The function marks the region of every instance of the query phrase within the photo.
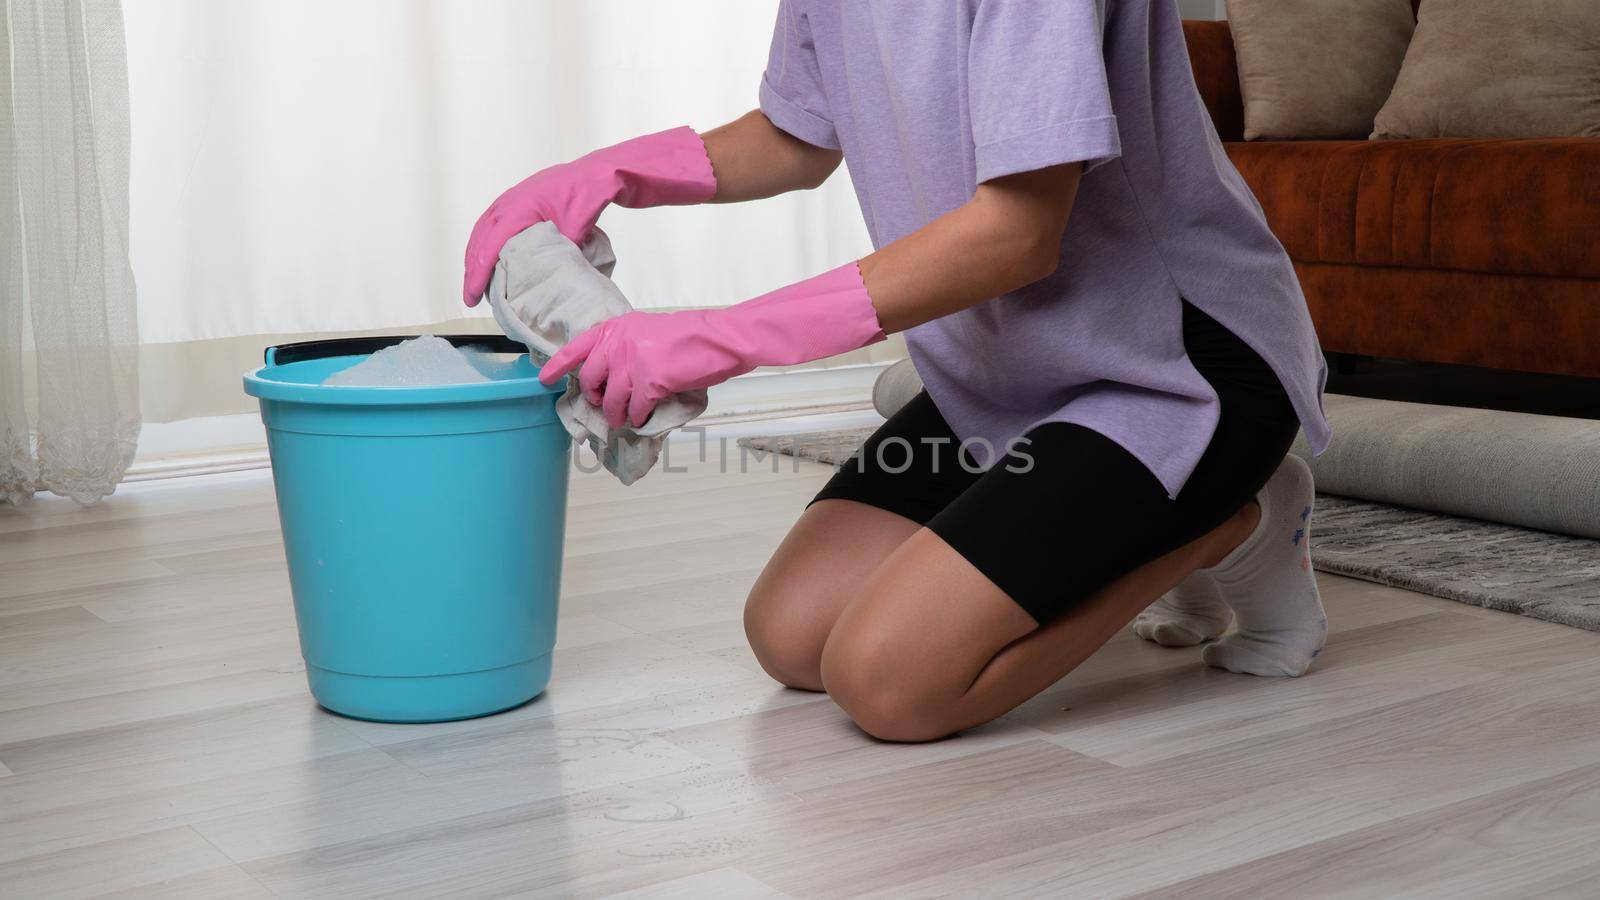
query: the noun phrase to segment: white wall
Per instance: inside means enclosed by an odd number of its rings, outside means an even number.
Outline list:
[[[194,342],[247,335],[342,332],[434,323],[464,315],[459,289],[463,246],[476,217],[498,193],[536,169],[631,136],[683,124],[711,128],[754,108],[776,15],[776,0],[699,0],[690,16],[671,3],[547,0],[142,0],[125,4],[132,123],[131,256],[138,282],[140,333],[146,343]],[[853,192],[842,170],[825,189],[760,203],[669,211],[614,210],[602,219],[619,252],[618,283],[638,307],[726,305],[830,268],[871,250]]]
[[[474,220],[497,194],[536,169],[627,137],[681,124],[712,128],[755,107],[778,0],[696,0],[692,16],[675,3],[609,0],[139,0],[125,3],[132,146],[130,252],[138,287],[142,407],[147,422],[242,412],[254,406],[239,390],[239,373],[260,364],[261,347],[284,340],[352,333],[495,333],[483,305],[470,315],[459,299],[463,248]],[[822,189],[750,204],[665,210],[611,210],[601,219],[620,256],[616,281],[635,305],[647,308],[730,304],[831,268],[871,250],[854,193],[843,168]],[[879,361],[903,344],[862,350],[847,362]]]

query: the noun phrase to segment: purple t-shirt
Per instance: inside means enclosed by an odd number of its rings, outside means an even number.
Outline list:
[[[783,0],[760,93],[761,109],[778,128],[814,145],[842,150],[875,246],[891,243],[969,201],[980,181],[1079,160],[1087,165],[1063,241],[1060,269],[1040,282],[906,331],[910,353],[931,397],[960,438],[985,440],[1002,452],[1011,441],[1042,422],[1074,422],[1103,433],[1144,462],[1173,496],[1182,487],[1213,435],[1221,404],[1188,358],[1182,341],[1181,302],[1185,298],[1249,344],[1280,377],[1314,449],[1319,453],[1331,436],[1320,406],[1326,367],[1291,263],[1245,183],[1227,158],[1195,86],[1176,4],[1166,0],[950,0],[942,2],[864,2],[860,0]]]

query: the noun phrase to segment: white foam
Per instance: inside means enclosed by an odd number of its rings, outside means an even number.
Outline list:
[[[493,351],[481,345],[459,348],[459,351],[470,364],[490,381],[511,379],[520,376],[515,370],[525,354]]]
[[[487,382],[492,380],[482,366],[475,365],[473,359],[443,339],[432,335],[424,335],[380,350],[353,366],[335,373],[323,381],[325,385],[348,386],[425,386]],[[475,354],[491,357],[495,354]]]

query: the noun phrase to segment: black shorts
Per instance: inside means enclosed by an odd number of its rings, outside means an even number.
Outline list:
[[[1247,344],[1188,302],[1183,303],[1184,341],[1191,361],[1218,393],[1222,409],[1216,433],[1177,498],[1172,500],[1156,477],[1125,448],[1088,427],[1067,423],[1046,423],[1027,432],[1028,441],[984,471],[976,471],[984,461],[959,448],[959,440],[925,391],[886,421],[822,489],[815,499],[847,499],[885,509],[930,528],[1043,625],[1118,578],[1210,532],[1251,500],[1283,460],[1298,430],[1297,417],[1276,375]]]

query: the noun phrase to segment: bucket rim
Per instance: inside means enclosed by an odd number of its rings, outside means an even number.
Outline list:
[[[264,400],[338,406],[398,405],[435,405],[519,399],[563,393],[567,388],[567,378],[548,386],[531,377],[471,383],[422,386],[369,386],[302,384],[279,381],[262,376],[268,365],[243,373],[244,390],[247,395]]]
[[[266,400],[336,406],[438,405],[528,398],[563,393],[568,383],[566,377],[552,385],[545,385],[534,376],[455,384],[415,386],[369,386],[312,384],[284,381],[270,377],[269,370],[309,360],[370,355],[383,347],[409,339],[417,335],[335,339],[270,346],[263,353],[265,364],[243,373],[243,385],[246,395]],[[487,345],[501,352],[526,352],[520,344],[513,345],[502,335],[442,335],[457,347]]]

